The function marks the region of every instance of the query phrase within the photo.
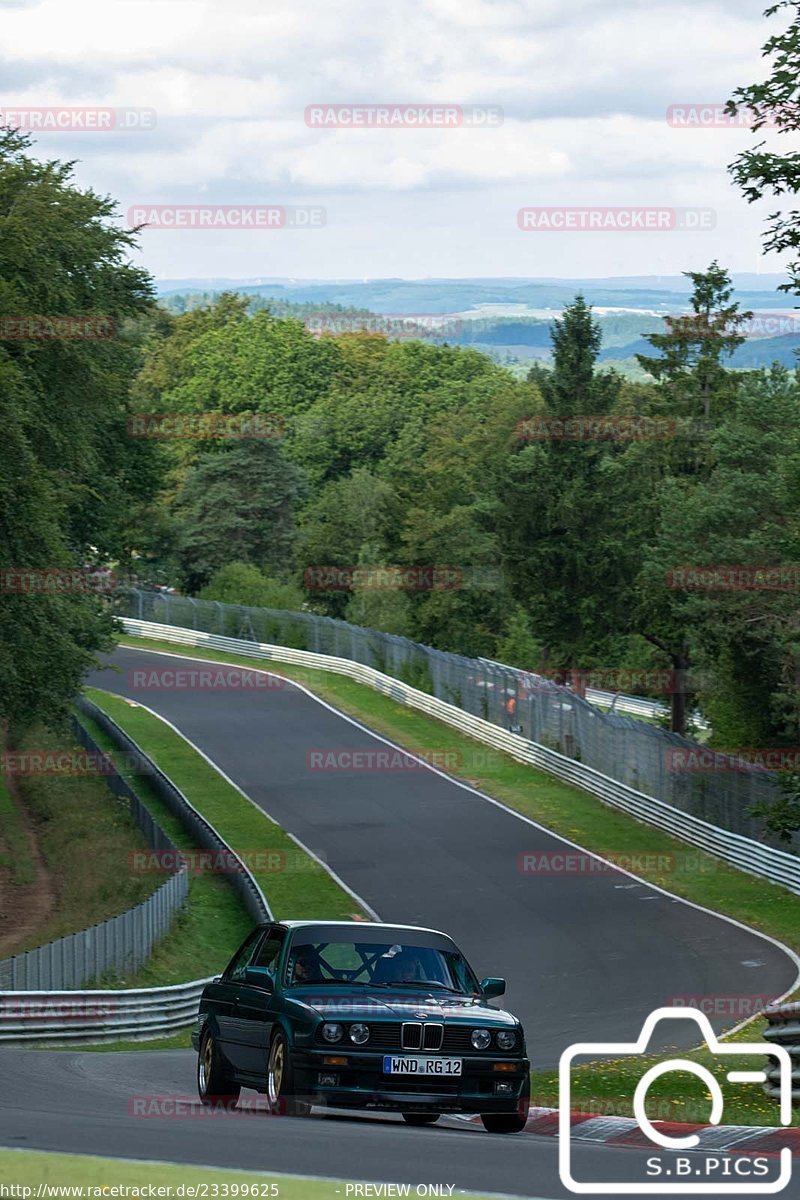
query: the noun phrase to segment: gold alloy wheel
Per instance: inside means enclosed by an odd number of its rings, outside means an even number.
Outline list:
[[[268,1093],[270,1102],[276,1105],[280,1098],[284,1072],[284,1057],[285,1053],[283,1039],[279,1036],[275,1041],[271,1050],[268,1077]]]
[[[213,1040],[211,1036],[207,1036],[203,1047],[203,1051],[200,1060],[199,1065],[200,1087],[203,1094],[208,1092],[213,1066]]]

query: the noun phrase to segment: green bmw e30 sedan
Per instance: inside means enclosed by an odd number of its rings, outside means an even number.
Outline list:
[[[505,991],[505,980],[488,977],[479,982],[455,943],[444,933],[416,927],[367,922],[285,921],[259,924],[245,940],[222,975],[204,987],[192,1042],[198,1053],[198,1091],[203,1104],[235,1106],[243,1086],[266,1094],[271,1112],[300,1116],[316,1104],[341,1108],[399,1111],[410,1125],[431,1124],[443,1113],[479,1113],[488,1132],[511,1133],[523,1130],[528,1114],[530,1083],[523,1029],[515,1017],[488,1002]]]

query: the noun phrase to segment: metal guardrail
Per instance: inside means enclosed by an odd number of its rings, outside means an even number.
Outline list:
[[[800,894],[800,857],[723,828],[626,785],[578,761],[507,730],[363,664],[337,657],[128,618],[118,618],[126,632],[140,637],[169,641],[185,646],[216,649],[252,658],[319,668],[350,677],[400,702],[437,718],[457,730],[601,798],[606,803],[630,813],[639,820],[659,828],[726,861],[743,870]]]
[[[44,976],[51,983],[58,977],[52,968],[59,958],[53,943],[0,963],[0,1037],[0,1045],[104,1042],[166,1035],[190,1025],[196,1017],[200,995],[210,977],[163,988],[79,990],[80,982],[58,986],[60,990],[42,990],[44,963],[52,969]],[[269,919],[272,915],[265,895],[247,867],[211,825],[125,731],[88,699],[82,697],[76,706],[98,723],[121,750],[125,751],[171,811],[191,833],[200,849],[221,851],[234,869],[227,875],[254,921]],[[128,969],[142,964],[119,932],[130,912],[90,929],[60,940],[61,944],[88,939],[90,946],[106,945],[112,959],[106,964]],[[155,848],[180,852],[161,830],[125,779],[117,774],[109,775],[120,794],[137,802],[145,819],[161,834]],[[188,868],[184,860],[181,870],[138,909],[152,903],[174,879],[180,879],[185,897],[188,892]],[[88,731],[76,721],[76,731],[85,746],[103,754]],[[150,946],[167,929],[153,917],[150,927]],[[94,967],[83,979],[99,976],[103,970]],[[96,932],[110,927],[103,942]],[[2,968],[12,965],[4,977]]]
[[[766,1041],[786,1047],[792,1059],[792,1096],[794,1101],[800,1101],[800,1003],[794,1002],[786,1004],[778,1004],[765,1010],[768,1026],[763,1035]],[[780,1099],[779,1078],[779,1070],[773,1059],[769,1059],[765,1071],[768,1080],[763,1087],[769,1098]]]
[[[177,865],[169,878],[144,901],[119,915],[85,929],[0,961],[0,992],[44,988],[73,989],[100,978],[111,969],[119,973],[138,970],[148,959],[156,941],[168,931],[176,914],[186,902],[188,891],[188,867],[173,842],[161,828],[131,786],[116,770],[112,769],[103,775],[109,788],[124,805],[152,848],[169,851]],[[107,757],[88,732],[78,721],[73,720],[74,735],[86,749],[102,757]],[[2,998],[0,994],[0,1040],[3,1040]]]
[[[55,991],[15,992],[0,996],[0,1046],[18,1046],[65,1043],[88,1044],[170,1035],[193,1023],[197,1015],[200,995],[209,978],[169,987],[115,990]]]

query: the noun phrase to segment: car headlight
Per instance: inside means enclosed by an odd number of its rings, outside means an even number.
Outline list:
[[[365,1044],[369,1039],[369,1030],[368,1026],[362,1023],[357,1023],[350,1026],[349,1033],[350,1040],[356,1044],[361,1045]]]
[[[498,1032],[497,1037],[497,1044],[500,1049],[505,1050],[510,1050],[515,1046],[516,1040],[516,1033],[512,1030],[503,1030]]]
[[[338,1023],[325,1023],[322,1030],[323,1038],[328,1042],[334,1043],[342,1039],[344,1031],[342,1025]]]
[[[472,1031],[471,1036],[471,1043],[474,1048],[480,1050],[486,1049],[490,1045],[491,1039],[491,1035],[488,1029],[479,1028]]]

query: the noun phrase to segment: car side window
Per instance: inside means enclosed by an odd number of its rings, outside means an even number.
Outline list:
[[[269,932],[259,947],[250,965],[267,969],[274,975],[283,944],[285,935],[282,931],[274,930]]]
[[[237,981],[243,978],[245,968],[249,963],[257,942],[263,937],[263,929],[256,928],[249,936],[239,949],[226,970],[224,978]]]

